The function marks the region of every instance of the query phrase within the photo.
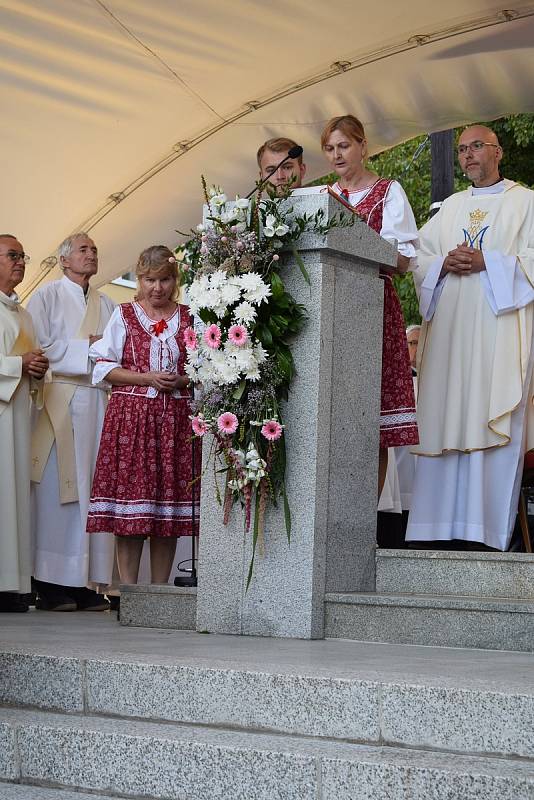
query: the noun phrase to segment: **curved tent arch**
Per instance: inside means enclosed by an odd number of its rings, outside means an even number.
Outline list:
[[[512,10],[475,0],[465,15],[465,5],[453,0],[442,8],[417,0],[400,4],[379,0],[364,12],[348,0],[339,0],[334,13],[325,5],[302,0],[264,4],[239,0],[224,9],[214,0],[153,1],[149,8],[139,0],[84,0],[76,5],[66,0],[49,0],[45,7],[34,0],[5,0],[0,15],[0,39],[2,43],[3,151],[9,155],[2,176],[10,192],[3,192],[2,224],[16,231],[33,257],[22,291],[26,297],[38,283],[58,276],[53,254],[59,241],[74,230],[91,228],[101,253],[100,284],[129,270],[141,248],[156,240],[173,246],[179,238],[174,229],[186,229],[200,220],[200,174],[234,192],[245,193],[256,179],[255,152],[261,142],[273,135],[288,135],[304,145],[310,178],[325,170],[317,144],[323,122],[334,114],[350,111],[363,118],[374,153],[421,133],[509,113],[532,110],[534,4],[519,4]]]

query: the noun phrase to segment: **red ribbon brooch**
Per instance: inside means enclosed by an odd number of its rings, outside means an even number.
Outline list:
[[[150,329],[157,337],[168,327],[165,319],[161,319],[153,324]]]

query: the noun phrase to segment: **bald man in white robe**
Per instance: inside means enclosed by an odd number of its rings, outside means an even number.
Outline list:
[[[461,134],[458,146],[459,163],[473,186],[446,199],[438,213],[420,231],[419,266],[414,276],[419,289],[423,322],[418,351],[418,420],[420,443],[414,450],[418,457],[406,540],[414,546],[451,546],[460,549],[492,549],[504,551],[508,548],[516,516],[524,452],[534,446],[534,413],[532,401],[534,270],[534,192],[500,176],[499,166],[503,153],[495,133],[485,126],[472,126]]]

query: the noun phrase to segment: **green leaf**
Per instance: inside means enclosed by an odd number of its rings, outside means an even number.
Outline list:
[[[267,348],[272,347],[273,343],[273,338],[268,326],[264,324],[258,326],[257,331],[259,337],[262,344]]]
[[[294,242],[292,242],[291,245],[292,253],[307,284],[311,286],[310,278],[303,261],[298,251]]]
[[[285,485],[282,488],[282,494],[284,506],[284,513],[286,532],[289,545],[291,540],[291,515],[290,508],[285,489]]]
[[[232,394],[233,399],[238,400],[240,400],[246,388],[246,381],[247,380],[243,379],[236,388]]]
[[[285,293],[285,288],[283,283],[281,279],[277,273],[273,272],[271,275],[271,285],[272,295],[273,299],[277,300],[283,297]]]
[[[247,577],[246,590],[247,592],[253,575],[253,569],[258,536],[259,522],[259,498],[256,493],[255,501],[254,520],[252,543],[252,554]]]

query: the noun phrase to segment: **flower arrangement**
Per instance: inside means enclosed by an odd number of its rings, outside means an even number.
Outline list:
[[[212,450],[217,496],[223,508],[223,520],[227,524],[234,501],[240,501],[244,511],[245,531],[252,529],[253,552],[247,583],[251,580],[257,543],[262,547],[266,509],[269,503],[283,502],[288,542],[291,534],[291,516],[285,489],[286,456],[282,406],[295,373],[290,343],[306,323],[306,309],[287,292],[280,274],[287,251],[292,252],[305,280],[310,281],[295,245],[304,231],[326,233],[331,227],[352,224],[353,218],[342,213],[326,221],[322,210],[313,215],[295,216],[288,191],[279,197],[272,194],[254,201],[237,197],[234,204],[229,204],[226,195],[217,187],[208,188],[202,180],[208,211],[206,223],[198,226],[192,238],[175,252],[182,265],[183,282],[187,283],[191,312],[203,322],[202,329],[187,328],[184,336],[187,355],[186,374],[202,390],[193,404],[192,430],[196,437],[213,434]],[[216,475],[225,474],[224,489],[220,489]]]

